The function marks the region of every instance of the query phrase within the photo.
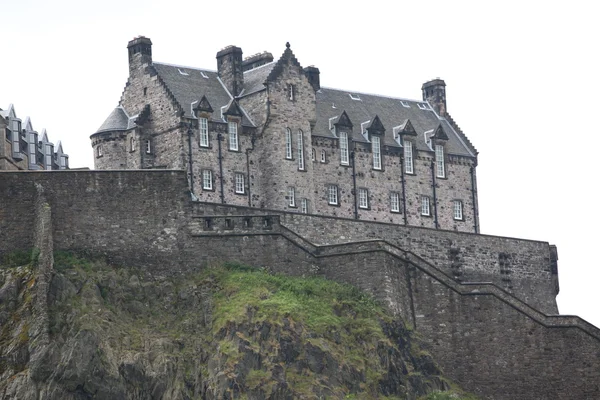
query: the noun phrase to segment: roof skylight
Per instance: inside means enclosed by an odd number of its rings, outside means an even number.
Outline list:
[[[410,104],[409,106],[408,102],[404,101],[401,101],[402,106],[406,108],[410,108]]]
[[[357,94],[355,94],[349,93],[349,95],[352,100],[361,101],[362,101],[359,95]]]
[[[209,77],[202,71],[200,72],[202,77],[208,79]]]
[[[178,71],[181,75],[188,76],[189,74],[183,70],[179,68],[178,67]]]

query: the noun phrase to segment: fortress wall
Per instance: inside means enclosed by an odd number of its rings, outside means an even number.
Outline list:
[[[220,204],[194,203],[194,215],[257,215],[270,213],[280,215],[281,224],[313,243],[319,245],[326,245],[378,239],[383,239],[405,250],[412,252],[441,269],[450,276],[460,282],[492,282],[505,290],[514,294],[523,301],[548,314],[559,314],[555,299],[558,292],[558,276],[552,272],[551,246],[547,242],[424,228],[391,224],[285,212],[275,210],[253,209]]]
[[[56,250],[72,250],[106,256],[110,261],[127,265],[136,264],[170,268],[178,266],[178,251],[185,241],[183,226],[189,213],[189,197],[185,175],[179,171],[68,171],[0,173],[0,217],[0,252],[8,252],[14,249],[32,249],[33,201],[36,183],[41,185],[52,210],[52,221],[54,229],[54,245]]]

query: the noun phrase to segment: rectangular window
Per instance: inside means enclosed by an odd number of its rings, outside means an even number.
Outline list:
[[[288,197],[287,195],[288,200],[288,204],[290,207],[294,207],[296,206],[295,199],[295,188],[293,187],[288,187]]]
[[[321,153],[321,163],[325,163],[326,161],[326,154],[325,150],[322,150]]]
[[[414,173],[413,164],[413,151],[412,142],[406,141],[404,143],[404,156],[405,172],[410,174]]]
[[[209,147],[208,125],[208,121],[207,118],[199,118],[200,140],[200,146],[203,147]]]
[[[229,149],[232,150],[237,151],[238,149],[238,126],[236,122],[229,122],[228,124],[229,140]]]
[[[392,192],[390,196],[390,203],[391,211],[394,212],[400,212],[400,198],[399,193],[395,192]]]
[[[136,150],[135,138],[133,137],[131,137],[130,140],[130,151],[133,152]]]
[[[243,173],[235,173],[235,193],[238,194],[244,194],[245,192],[245,177]]]
[[[373,168],[379,170],[382,168],[381,159],[381,154],[380,137],[376,136],[372,136],[371,140],[372,140],[373,163]]]
[[[422,196],[421,199],[421,215],[426,216],[430,216],[430,198],[427,196]]]
[[[339,137],[340,145],[340,156],[341,164],[344,165],[349,165],[348,141],[348,134],[345,132],[340,132],[340,139]]]
[[[456,220],[463,220],[463,205],[462,201],[458,200],[454,200],[453,213],[455,221]]]
[[[289,100],[293,101],[294,99],[294,85],[290,84],[288,86],[288,92]]]
[[[298,162],[298,169],[300,170],[304,170],[305,168],[304,162],[303,147],[303,134],[302,130],[299,130],[298,133],[297,146],[298,146],[297,150]]]
[[[151,146],[151,140],[146,140],[146,152],[147,154],[151,154],[152,149]]]
[[[359,208],[366,209],[368,208],[368,190],[363,188],[359,188],[359,199],[358,197],[359,203]]]
[[[212,171],[210,170],[203,170],[203,181],[202,185],[204,190],[212,190],[213,188],[213,180]]]
[[[97,148],[97,157],[101,157],[103,156],[103,152],[102,145],[98,145]]]
[[[286,155],[286,159],[292,159],[292,134],[291,130],[287,127],[285,135]]]
[[[309,210],[308,201],[308,199],[304,198],[301,201],[301,213],[306,214],[308,214]]]
[[[333,205],[338,205],[338,187],[334,185],[330,185],[329,187],[328,185],[328,204]]]
[[[436,145],[435,148],[436,165],[436,169],[437,177],[444,178],[445,176],[444,154],[444,149],[442,145]]]

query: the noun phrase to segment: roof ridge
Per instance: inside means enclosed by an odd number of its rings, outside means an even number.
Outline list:
[[[427,101],[411,99],[407,98],[397,97],[389,95],[385,95],[374,93],[370,93],[358,91],[352,91],[344,89],[334,88],[325,86],[321,86],[321,89],[324,89],[337,91],[344,92],[350,94],[350,93],[355,94],[364,94],[362,95],[381,97],[398,100],[403,101],[408,101],[418,103],[424,103]]]
[[[159,62],[154,62],[153,60],[153,65],[157,64],[159,65],[163,65],[171,67],[182,68],[190,69],[200,71],[207,72],[211,72],[218,73],[218,71],[216,70],[208,69],[204,68],[194,67],[182,65],[169,63]]]
[[[242,72],[245,74],[252,71],[256,71],[266,66],[268,66],[272,64],[276,63],[276,61],[272,61],[272,62],[267,63],[256,67]]]

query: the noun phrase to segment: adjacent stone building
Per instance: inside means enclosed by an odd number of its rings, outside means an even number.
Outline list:
[[[14,106],[11,104],[7,110],[0,109],[0,170],[56,170],[69,168],[69,156],[64,152],[60,140],[56,146],[49,141],[47,133],[45,129],[42,130],[41,135],[33,128],[30,117],[27,117],[24,122],[17,116]]]
[[[319,69],[312,66],[302,68],[288,44],[278,61],[269,53],[258,54],[243,60],[241,48],[230,46],[217,53],[217,71],[153,62],[151,39],[139,37],[128,43],[129,77],[118,106],[91,138],[97,169],[130,169],[167,168],[187,171],[189,185],[195,197],[202,201],[268,209],[479,233],[476,182],[477,151],[447,113],[444,80],[437,79],[423,84],[423,100],[388,97],[321,87]]]

